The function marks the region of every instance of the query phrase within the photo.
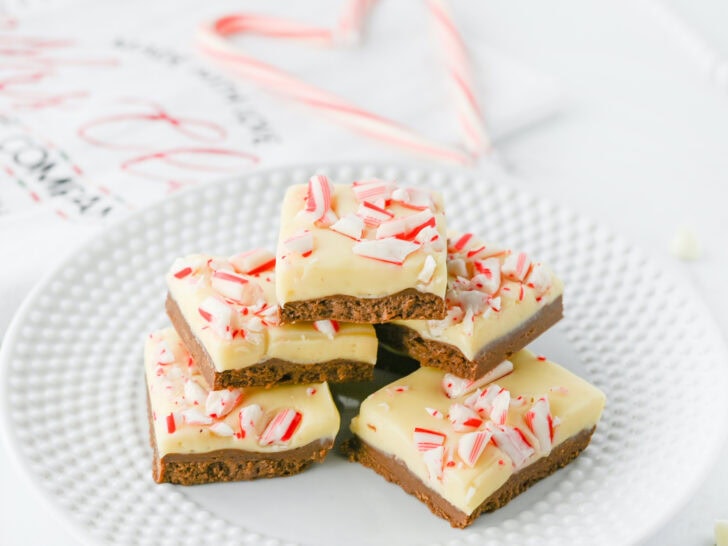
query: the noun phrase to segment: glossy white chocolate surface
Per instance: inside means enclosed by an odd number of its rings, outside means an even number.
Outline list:
[[[311,221],[310,217],[302,212],[306,203],[307,185],[293,185],[287,190],[282,207],[281,226],[277,254],[277,296],[281,306],[288,302],[320,298],[335,295],[346,295],[362,298],[384,297],[412,288],[444,297],[446,289],[446,260],[444,244],[425,244],[407,256],[401,264],[389,263],[355,254],[353,249],[357,241],[326,226]],[[362,203],[356,198],[351,185],[335,184],[331,207],[339,218],[356,214]],[[305,230],[313,235],[313,248],[309,256],[289,250],[285,243],[287,239]],[[432,193],[432,209],[436,222],[436,231],[443,242],[446,235],[446,230],[442,199],[439,194]],[[413,215],[419,211],[393,203],[384,208],[396,219]],[[363,229],[359,241],[376,241],[376,226]],[[434,270],[428,279],[426,263],[429,256],[434,262]]]
[[[318,330],[313,323],[305,322],[279,326],[275,296],[275,276],[272,269],[255,275],[238,274],[228,259],[197,254],[178,259],[168,272],[166,279],[170,295],[178,305],[185,320],[195,336],[203,345],[218,372],[246,367],[275,358],[302,364],[310,364],[338,359],[345,359],[374,365],[376,361],[377,341],[373,326],[365,324],[338,323],[336,332],[329,334]],[[216,289],[212,281],[216,271],[236,273],[233,279],[239,277],[247,283],[244,304],[227,298]],[[211,297],[230,312],[229,331],[216,327],[200,311]],[[179,271],[192,270],[180,278]]]
[[[480,350],[491,342],[509,333],[535,315],[545,306],[551,303],[563,294],[563,284],[548,267],[541,264],[531,264],[522,280],[502,270],[506,260],[517,255],[514,251],[505,250],[498,246],[482,242],[472,235],[460,249],[453,246],[464,235],[451,232],[448,247],[448,289],[447,296],[448,316],[442,320],[414,320],[392,321],[416,331],[423,338],[450,344],[458,348],[467,359],[474,360]],[[478,266],[482,269],[498,269],[490,272],[499,279],[495,286],[490,286],[482,279]],[[484,263],[489,267],[482,267]]]
[[[523,350],[512,356],[513,372],[492,382],[510,393],[506,425],[518,429],[530,444],[533,452],[519,465],[490,441],[471,468],[458,453],[459,442],[465,434],[486,430],[493,422],[486,413],[478,412],[481,425],[458,431],[449,418],[453,404],[466,405],[476,391],[449,398],[443,388],[443,381],[448,375],[438,369],[424,367],[369,396],[362,404],[359,415],[351,421],[351,430],[366,443],[404,463],[414,475],[464,513],[469,514],[504,483],[513,473],[543,456],[552,448],[583,430],[589,430],[598,423],[606,398],[598,389],[560,366]],[[445,435],[442,477],[436,478],[428,468],[424,451],[418,450],[414,434],[416,427]],[[552,446],[540,446],[537,436],[523,419],[536,400],[545,396],[550,406],[550,413],[555,423]]]
[[[152,416],[152,425],[159,456],[171,453],[202,453],[222,449],[237,449],[255,452],[283,451],[303,446],[320,439],[334,439],[339,429],[339,416],[326,383],[283,386],[266,389],[257,387],[234,390],[240,394],[239,401],[227,409],[228,413],[220,418],[210,417],[206,401],[210,394],[201,375],[174,329],[168,328],[149,335],[145,345],[145,371]],[[290,409],[301,414],[300,421],[289,440],[261,446],[261,435],[272,418],[280,411]],[[256,432],[241,433],[240,415],[241,409],[257,404],[262,411],[256,425]],[[229,427],[231,435],[223,435],[214,432],[217,423],[223,423]],[[185,388],[185,381],[194,382],[202,390]],[[196,404],[194,398],[195,392],[202,396]],[[189,424],[190,417],[193,421],[210,421],[203,423]],[[223,434],[227,431],[223,426],[220,430]],[[163,363],[159,360],[171,360]]]

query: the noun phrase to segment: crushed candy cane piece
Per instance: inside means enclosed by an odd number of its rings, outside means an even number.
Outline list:
[[[484,430],[466,433],[462,435],[458,442],[457,452],[460,458],[470,467],[474,466],[485,449],[492,435],[491,431]]]
[[[474,269],[479,273],[477,275],[479,282],[482,286],[482,290],[488,294],[494,295],[499,290],[501,279],[501,268],[500,261],[496,258],[490,258],[483,260],[478,260],[474,261]]]
[[[206,263],[208,268],[213,272],[218,271],[226,271],[234,273],[234,269],[232,265],[229,261],[222,259],[212,258],[208,258]]]
[[[407,230],[406,223],[404,218],[396,218],[381,223],[377,228],[376,235],[377,240],[390,237],[405,238],[404,236]]]
[[[248,332],[261,333],[264,329],[264,324],[262,319],[258,316],[252,315],[254,316],[249,316],[245,324],[246,328]]]
[[[304,257],[305,257],[311,254],[314,248],[314,237],[312,232],[308,230],[302,230],[283,241],[283,245],[290,251],[299,254]]]
[[[177,427],[176,416],[174,412],[172,412],[166,416],[167,433],[172,434],[176,431]]]
[[[513,253],[506,257],[501,268],[502,274],[519,281],[523,281],[528,273],[531,263],[530,259],[525,252],[519,252],[517,253]]]
[[[467,251],[466,256],[469,260],[476,259],[481,256],[485,256],[487,250],[485,245],[481,245],[480,247]]]
[[[360,256],[398,265],[402,265],[408,256],[419,249],[421,245],[413,242],[392,238],[386,238],[377,240],[367,240],[355,243],[352,248],[353,252]]]
[[[198,272],[198,271],[203,264],[199,258],[195,257],[177,258],[170,269],[170,273],[177,279],[183,279]]]
[[[286,408],[279,411],[268,424],[259,438],[259,444],[263,446],[274,445],[283,445],[287,443],[296,431],[302,419],[302,414],[291,408]]]
[[[240,409],[238,417],[241,430],[241,437],[244,438],[250,435],[255,436],[257,435],[263,414],[262,408],[257,404],[251,404]]]
[[[434,203],[430,191],[412,187],[401,187],[393,191],[391,195],[392,200],[404,206],[415,209],[434,209]]]
[[[233,430],[227,423],[220,421],[222,422],[217,422],[210,426],[209,429],[212,433],[218,436],[225,437],[229,437],[235,435]]]
[[[535,452],[522,431],[518,428],[505,425],[498,425],[488,420],[485,425],[487,431],[491,432],[493,441],[497,447],[505,453],[510,459],[514,468],[519,469],[523,467],[525,463]]]
[[[428,226],[418,232],[414,239],[415,241],[420,243],[424,246],[431,248],[433,250],[438,252],[444,248],[444,243],[442,238],[436,228]]]
[[[364,202],[359,207],[356,213],[362,219],[366,226],[371,228],[378,227],[383,222],[390,220],[394,218],[394,214],[381,207],[369,202]]]
[[[443,477],[444,446],[440,446],[424,451],[422,457],[428,471],[429,477],[432,480],[439,480]]]
[[[462,404],[456,404],[451,405],[448,411],[448,418],[452,425],[455,431],[460,432],[479,427],[483,423],[483,419],[473,410]]]
[[[333,320],[321,320],[313,322],[314,329],[327,336],[329,340],[333,340],[336,333],[339,331],[340,327],[337,321]]]
[[[502,425],[506,423],[508,412],[510,405],[510,392],[503,388],[495,397],[492,402],[489,414],[490,419],[494,422]]]
[[[273,270],[275,266],[275,255],[267,249],[254,249],[249,251],[230,256],[229,261],[235,270],[240,274],[257,275],[263,272]]]
[[[180,279],[184,278],[189,275],[192,274],[193,271],[191,267],[187,266],[173,273],[173,276],[178,279]]]
[[[467,309],[463,318],[462,323],[463,332],[464,332],[466,336],[472,336],[474,331],[474,325],[475,319],[474,314],[472,309]]]
[[[316,394],[317,390],[317,389],[313,387],[309,387],[306,389],[306,393],[308,396],[312,396]]]
[[[460,258],[452,258],[447,260],[447,268],[449,276],[467,278],[468,274],[466,263],[464,259]]]
[[[205,321],[209,323],[211,329],[220,337],[227,340],[232,340],[232,329],[231,325],[233,316],[233,310],[224,301],[212,296],[208,296],[199,304],[198,311]]]
[[[415,427],[413,434],[413,439],[418,450],[418,451],[423,452],[444,445],[446,439],[446,435],[438,431],[419,427]]]
[[[428,227],[434,228],[436,225],[436,221],[435,217],[431,211],[427,209],[405,217],[397,218],[381,223],[377,229],[376,234],[376,239],[381,239],[389,237],[395,237],[407,240],[411,240],[415,238],[419,232]]]
[[[354,214],[347,214],[330,226],[330,229],[356,240],[360,240],[365,226],[364,221],[361,217]]]
[[[494,401],[501,391],[505,390],[496,383],[492,383],[483,390],[479,389],[464,401],[464,404],[468,407],[480,413],[490,415],[492,410]]]
[[[435,337],[439,337],[443,335],[446,329],[453,325],[461,322],[464,314],[462,309],[458,305],[449,307],[445,318],[440,320],[428,320],[427,325],[431,335]]]
[[[336,222],[337,217],[331,207],[334,190],[333,185],[325,175],[314,175],[309,180],[306,201],[305,213],[311,217],[314,222],[325,226],[329,226]]]
[[[204,388],[194,379],[186,379],[183,388],[184,397],[188,404],[202,407],[206,402],[208,395],[208,391]]]
[[[169,345],[166,340],[161,340],[158,344],[157,364],[170,364],[174,362],[175,358],[174,353]]]
[[[551,286],[552,282],[552,275],[546,266],[540,263],[538,263],[533,265],[527,279],[527,285],[534,289],[537,296],[541,296],[547,292]]]
[[[243,394],[240,389],[222,389],[224,390],[210,391],[205,402],[205,410],[208,415],[214,418],[219,418],[223,417],[232,411],[237,404],[242,400]]]
[[[455,398],[469,391],[470,387],[474,384],[474,381],[456,376],[450,373],[446,373],[443,377],[441,385],[446,395],[450,398]]]
[[[358,201],[363,203],[368,202],[382,201],[386,202],[391,196],[396,187],[396,183],[376,178],[360,180],[352,182],[352,189],[355,196]]]
[[[443,392],[450,398],[455,398],[468,393],[486,384],[494,381],[509,374],[513,371],[513,365],[511,361],[505,360],[476,380],[470,380],[447,373],[443,376],[442,383]]]
[[[194,408],[190,408],[181,412],[181,415],[185,423],[189,425],[208,425],[213,423],[213,419],[200,411]]]
[[[217,270],[212,273],[211,278],[211,286],[216,292],[229,299],[244,304],[249,304],[254,302],[260,296],[261,291],[257,284],[249,282],[245,277],[233,272],[221,270]]]
[[[473,237],[473,233],[465,233],[460,236],[456,241],[452,243],[452,252],[459,252],[463,250],[467,245]]]
[[[432,256],[428,254],[425,259],[423,266],[417,278],[418,281],[425,284],[429,284],[432,279],[434,273],[437,265],[435,260]]]
[[[473,316],[481,315],[489,306],[490,297],[486,294],[475,290],[466,290],[459,292],[460,305],[461,304],[467,314],[468,310]]]
[[[554,424],[550,409],[549,400],[545,397],[540,397],[534,403],[531,409],[525,414],[524,419],[528,427],[536,437],[539,443],[540,452],[546,456],[551,452],[554,436]]]
[[[425,409],[427,413],[431,416],[439,419],[443,419],[444,416],[442,412],[434,408],[426,407]]]

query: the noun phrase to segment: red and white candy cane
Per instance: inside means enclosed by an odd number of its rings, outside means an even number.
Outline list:
[[[375,5],[377,0],[354,0],[347,3],[341,17],[340,17],[338,26],[339,38],[346,43],[355,44],[359,42],[361,38],[361,32],[368,16],[369,12]]]
[[[449,45],[456,39],[461,47],[462,42],[450,18],[443,9],[431,8],[431,12],[441,26],[449,20],[449,34],[443,36],[450,74],[459,92],[458,97],[469,97],[464,106],[458,108],[467,152],[432,140],[394,121],[358,107],[344,99],[241,52],[230,44],[228,38],[234,34],[249,33],[270,37],[297,40],[330,47],[343,40],[351,42],[357,37],[375,0],[353,0],[347,4],[344,15],[336,28],[329,29],[278,18],[244,13],[226,16],[201,26],[198,33],[198,45],[201,51],[226,69],[241,77],[253,80],[264,88],[306,105],[344,125],[375,139],[441,160],[462,164],[472,164],[474,158],[486,152],[490,145],[482,125],[482,116],[475,100],[464,47],[454,48]]]
[[[481,156],[489,151],[491,147],[490,140],[485,130],[483,115],[475,93],[471,65],[464,42],[455,25],[449,10],[444,0],[428,0],[427,4],[435,26],[435,31],[443,50],[444,61],[449,72],[449,78],[458,113],[458,117],[466,149],[475,157]]]

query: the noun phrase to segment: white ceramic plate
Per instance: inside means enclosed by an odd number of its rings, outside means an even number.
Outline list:
[[[631,543],[645,536],[683,503],[712,463],[726,428],[726,352],[716,329],[695,297],[637,251],[593,223],[555,205],[512,188],[496,185],[467,173],[420,168],[344,165],[280,169],[190,191],[139,213],[112,227],[47,277],[25,303],[8,332],[2,351],[2,412],[9,444],[32,481],[84,540],[114,544],[386,544],[435,543],[545,545]],[[278,224],[278,207],[286,184],[305,181],[312,172],[324,172],[339,182],[373,174],[436,188],[445,194],[450,224],[524,250],[553,266],[565,281],[565,319],[536,342],[536,349],[594,382],[607,393],[608,405],[590,447],[573,464],[533,487],[502,510],[483,516],[468,530],[453,530],[419,502],[368,470],[331,453],[325,463],[292,478],[190,487],[159,485],[152,482],[142,370],[142,339],[149,331],[165,325],[163,273],[176,256],[197,251],[223,254],[261,245],[273,248]]]

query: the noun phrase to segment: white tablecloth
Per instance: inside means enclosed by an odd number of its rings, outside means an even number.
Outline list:
[[[0,166],[4,169],[0,194],[0,252],[6,258],[0,272],[0,333],[4,332],[17,306],[43,273],[116,216],[161,199],[180,186],[205,183],[241,171],[297,162],[351,160],[410,161],[417,158],[354,134],[244,84],[229,82],[192,51],[194,23],[241,7],[236,4],[148,1],[123,3],[9,3],[18,15],[2,21],[1,36],[21,35],[65,40],[45,46],[58,62],[31,85],[17,84],[0,88]],[[657,261],[699,289],[724,332],[728,330],[728,291],[723,275],[728,265],[728,253],[722,237],[727,233],[728,95],[706,78],[685,44],[656,17],[652,2],[596,5],[569,1],[558,4],[453,1],[453,11],[475,59],[486,116],[505,169],[503,180],[555,198],[595,219],[650,252]],[[367,41],[361,48],[327,51],[249,38],[244,43],[246,50],[443,142],[458,142],[457,128],[432,44],[420,29],[427,23],[420,5],[383,0],[372,18]],[[0,534],[1,544],[75,544],[75,540],[59,520],[39,520],[38,498],[1,449],[0,478],[5,509]],[[714,518],[728,518],[728,471],[718,466],[683,510],[645,543],[649,545],[710,543]],[[700,6],[676,3],[676,11],[728,57],[728,10],[716,1]],[[337,0],[318,0],[305,3],[246,2],[244,8],[329,24],[335,22]],[[704,247],[701,260],[683,264],[668,253],[668,243],[681,224],[692,227]],[[179,150],[195,146],[224,152],[193,156],[205,168],[192,172],[167,159]],[[164,122],[148,121],[161,112],[187,123],[192,135]]]

